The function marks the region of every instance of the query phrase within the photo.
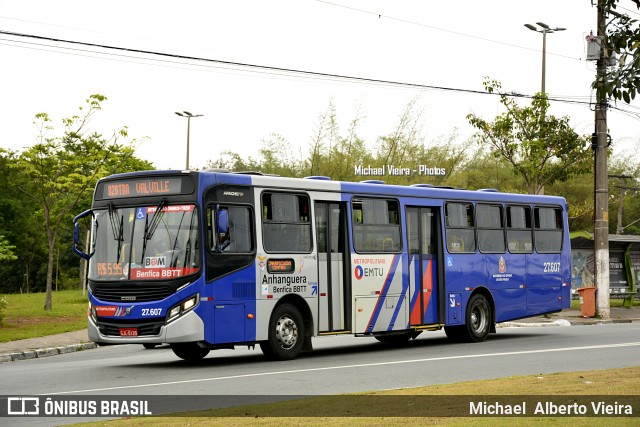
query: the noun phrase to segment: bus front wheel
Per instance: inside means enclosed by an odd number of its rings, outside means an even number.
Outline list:
[[[187,343],[179,343],[171,344],[171,347],[176,356],[187,361],[194,362],[199,361],[205,357],[209,352],[210,350],[205,348],[201,348],[197,343],[193,342],[189,342]]]
[[[301,351],[304,343],[304,339],[305,331],[303,318],[299,311],[294,305],[288,304],[282,304],[276,308],[271,317],[269,322],[268,341],[262,342],[260,344],[261,349],[266,357],[275,360],[290,360],[296,358]]]
[[[489,303],[485,297],[481,294],[475,294],[470,299],[467,305],[465,317],[465,324],[460,326],[455,326],[445,327],[445,332],[448,338],[453,341],[474,342],[480,342],[485,341],[491,329],[492,315],[492,311]]]

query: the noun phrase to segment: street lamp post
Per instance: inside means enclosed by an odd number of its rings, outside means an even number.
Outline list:
[[[201,117],[204,115],[198,114],[193,114],[187,111],[183,111],[182,113],[180,112],[175,112],[175,114],[181,117],[186,117],[187,119],[187,133],[186,156],[186,170],[189,170],[189,163],[190,141],[190,119],[192,118]]]
[[[547,33],[552,33],[567,30],[564,28],[551,28],[546,24],[541,22],[537,22],[536,24],[542,29],[538,29],[536,26],[529,24],[524,24],[527,28],[533,31],[537,32],[542,33],[543,37],[542,63],[542,72],[541,93],[546,93],[545,86],[546,60],[546,37]]]

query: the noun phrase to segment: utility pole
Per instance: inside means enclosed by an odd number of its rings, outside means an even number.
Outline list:
[[[595,115],[595,132],[593,136],[593,142],[595,159],[594,188],[595,219],[594,230],[595,282],[597,289],[596,305],[599,317],[606,319],[610,318],[609,254],[608,233],[609,220],[608,203],[608,175],[607,170],[608,144],[607,121],[607,97],[605,87],[607,76],[607,65],[608,57],[605,40],[606,34],[606,0],[598,0],[597,34],[600,45],[600,54],[597,64],[597,81]]]

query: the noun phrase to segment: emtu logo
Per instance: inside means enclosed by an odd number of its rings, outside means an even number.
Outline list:
[[[357,280],[361,280],[364,274],[364,272],[363,268],[359,265],[357,265],[354,270],[354,273]]]

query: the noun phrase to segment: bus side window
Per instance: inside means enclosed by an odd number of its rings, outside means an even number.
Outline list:
[[[512,253],[531,253],[533,249],[531,218],[531,208],[528,206],[518,206],[510,205],[506,208],[508,250]]]
[[[355,248],[357,252],[388,253],[398,253],[402,248],[401,242],[399,204],[397,200],[366,198],[357,198],[352,200],[353,235]]]
[[[474,214],[473,204],[469,203],[458,203],[448,202],[445,207],[446,241],[448,251],[452,253],[472,253],[476,251],[476,246]]]
[[[237,253],[248,253],[252,252],[254,247],[253,242],[252,224],[251,217],[252,217],[250,208],[245,206],[223,206],[217,205],[208,210],[207,215],[207,234],[209,242],[209,247],[212,252]]]
[[[478,203],[476,207],[476,216],[478,231],[478,243],[480,251],[484,253],[505,253],[505,238],[503,214],[503,210],[501,205],[491,205]]]
[[[310,204],[309,197],[305,194],[279,193],[262,193],[262,221],[264,250],[271,253],[309,253],[312,249],[310,211]]]

